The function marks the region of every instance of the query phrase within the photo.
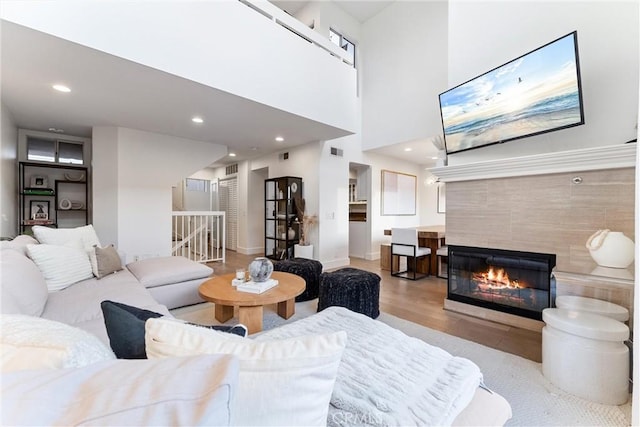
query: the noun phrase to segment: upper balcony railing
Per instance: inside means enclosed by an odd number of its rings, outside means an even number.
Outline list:
[[[354,63],[346,51],[330,41],[328,37],[324,37],[284,11],[266,0],[239,0],[239,2],[244,4],[264,16],[273,21],[274,23],[283,27],[316,46],[324,50],[341,61],[353,67]]]

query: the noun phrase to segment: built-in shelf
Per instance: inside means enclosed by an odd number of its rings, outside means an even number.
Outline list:
[[[636,159],[636,149],[637,143],[627,143],[627,144],[590,148],[526,156],[464,164],[431,168],[430,172],[442,182],[451,182],[462,181],[547,174],[635,167]]]

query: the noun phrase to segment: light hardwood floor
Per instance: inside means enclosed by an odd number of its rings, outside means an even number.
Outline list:
[[[412,322],[462,338],[541,363],[541,334],[537,332],[521,329],[471,317],[444,310],[443,303],[446,296],[446,280],[432,276],[415,281],[392,277],[389,272],[380,269],[379,260],[370,261],[351,257],[351,267],[358,268],[376,273],[381,277],[380,310]],[[255,256],[239,254],[233,251],[226,251],[226,263],[217,262],[208,264],[214,268],[214,274],[233,273],[237,267],[246,267]]]

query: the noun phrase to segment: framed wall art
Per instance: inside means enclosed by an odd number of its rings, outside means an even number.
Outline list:
[[[32,200],[30,203],[30,218],[33,220],[49,220],[49,201],[36,200]]]
[[[382,194],[381,195],[381,215],[416,215],[417,176],[413,175],[386,170],[382,170],[381,183]]]
[[[446,193],[445,191],[446,187],[444,183],[438,183],[437,192],[437,212],[440,213],[446,213]]]

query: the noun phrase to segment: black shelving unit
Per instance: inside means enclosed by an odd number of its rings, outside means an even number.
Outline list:
[[[88,168],[82,166],[33,162],[19,162],[19,228],[21,233],[29,233],[30,228],[34,225],[43,225],[52,227],[69,228],[89,224],[89,201]]]
[[[296,201],[302,199],[302,178],[286,176],[285,177],[273,178],[265,180],[265,257],[277,260],[288,259],[294,257],[294,245],[299,242],[300,232],[300,227],[297,216]]]

